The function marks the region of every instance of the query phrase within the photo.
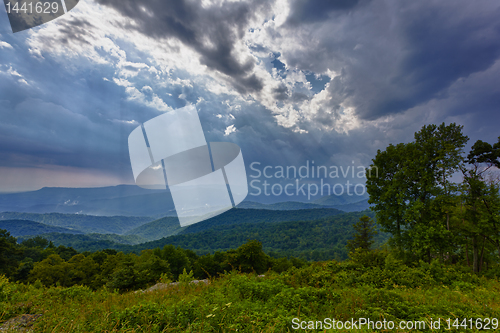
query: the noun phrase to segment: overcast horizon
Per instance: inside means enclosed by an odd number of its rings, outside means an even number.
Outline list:
[[[378,149],[384,149],[391,143],[409,142],[423,125],[455,122],[464,126],[463,132],[470,138],[465,151],[478,139],[494,144],[500,134],[500,1],[428,1],[411,2],[356,0],[313,1],[291,0],[262,1],[112,0],[83,0],[71,11],[62,17],[36,28],[14,34],[0,33],[0,192],[30,191],[45,187],[100,187],[134,183],[127,145],[128,134],[139,125],[161,114],[190,104],[196,106],[207,141],[233,142],[240,145],[248,174],[250,164],[300,166],[309,161],[328,166],[369,166]],[[5,26],[7,16],[2,12],[0,18]]]

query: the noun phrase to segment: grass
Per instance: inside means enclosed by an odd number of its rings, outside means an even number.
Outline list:
[[[231,272],[211,281],[209,285],[182,283],[163,290],[151,292],[130,292],[122,294],[105,289],[94,291],[82,286],[46,288],[37,283],[30,285],[14,284],[0,278],[0,323],[24,313],[43,314],[33,325],[34,332],[288,332],[294,331],[292,321],[294,317],[306,322],[334,318],[342,321],[367,317],[372,320],[413,321],[424,321],[428,327],[430,321],[441,318],[441,330],[420,330],[426,332],[444,332],[446,318],[500,318],[500,283],[494,279],[464,277],[463,281],[436,282],[436,278],[431,276],[433,283],[419,279],[427,284],[410,287],[385,281],[382,287],[375,285],[358,273],[346,270],[347,265],[330,262],[322,262],[303,269],[296,269],[280,274],[268,272],[265,277]],[[328,330],[306,330],[299,331],[315,332]],[[357,332],[367,332],[372,331],[365,328]],[[357,278],[353,280],[348,277],[357,274]],[[334,330],[338,332],[348,332],[348,330]],[[393,332],[408,332],[394,329]],[[460,328],[457,332],[467,330]]]

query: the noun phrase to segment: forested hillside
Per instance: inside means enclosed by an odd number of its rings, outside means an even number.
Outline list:
[[[252,239],[257,240],[262,243],[265,252],[279,257],[285,256],[301,258],[307,260],[329,260],[333,259],[342,260],[347,259],[347,251],[345,247],[347,240],[351,238],[353,233],[352,225],[358,221],[364,215],[374,216],[373,212],[349,213],[313,221],[299,221],[272,223],[266,222],[225,225],[211,228],[211,229],[192,234],[182,234],[147,243],[137,245],[134,249],[144,249],[163,246],[169,244],[192,250],[198,253],[213,253],[217,251],[235,248]],[[377,238],[377,247],[387,240],[388,234],[380,233]]]
[[[29,235],[34,236],[42,234],[51,233],[80,234],[84,234],[78,230],[74,230],[66,228],[52,226],[32,221],[24,220],[0,220],[0,229],[4,229],[9,231],[11,235],[16,237]]]
[[[284,211],[278,211],[258,209],[233,209],[215,217],[189,226],[180,232],[182,234],[195,233],[209,229],[223,227],[228,225],[239,224],[263,222],[301,221],[308,220],[314,220],[337,215],[344,214],[345,212],[335,209],[307,209]]]
[[[166,245],[173,245],[192,250],[199,254],[212,253],[216,251],[233,249],[252,239],[262,242],[265,251],[275,256],[292,256],[309,260],[324,260],[335,259],[342,260],[347,258],[346,243],[353,233],[352,225],[358,221],[361,216],[365,215],[374,216],[371,211],[347,213],[317,220],[307,221],[266,222],[235,224],[224,224],[206,229],[196,233],[181,234],[139,244],[135,243],[139,236],[131,235],[127,236],[113,235],[73,235],[53,233],[40,235],[44,238],[51,241],[57,246],[61,245],[74,248],[79,251],[98,251],[106,249],[112,249],[139,254],[142,250],[154,248],[161,248]],[[388,234],[380,233],[377,237],[377,247],[387,240]],[[20,237],[19,240],[25,240],[31,237]]]
[[[109,233],[122,234],[130,230],[153,220],[153,217],[141,217],[119,216],[98,216],[78,214],[72,214],[50,213],[45,214],[29,213],[3,212],[0,215],[0,220],[29,220],[45,224],[45,225],[61,227],[79,231],[83,233],[100,233],[105,234]]]
[[[180,226],[179,221],[177,217],[165,217],[144,224],[126,232],[125,235],[134,235],[144,239],[144,242],[149,241],[155,240],[177,234],[181,232],[184,228]]]

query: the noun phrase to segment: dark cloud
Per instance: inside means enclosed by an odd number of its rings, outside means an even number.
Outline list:
[[[301,34],[302,38],[314,41],[311,48],[306,46],[282,55],[287,66],[317,73],[324,73],[329,69],[339,74],[329,83],[330,106],[334,109],[341,105],[354,107],[359,118],[369,120],[375,120],[389,115],[400,114],[436,99],[448,98],[448,89],[457,81],[469,78],[473,74],[489,70],[500,58],[500,6],[497,2],[484,0],[473,3],[465,1],[448,1],[390,2],[371,2],[359,7],[349,15],[338,19],[324,20],[318,29],[308,26],[287,26],[290,33]],[[472,103],[485,103],[475,94],[469,94]],[[496,80],[497,87],[500,82]]]
[[[228,76],[237,90],[242,93],[260,91],[264,84],[253,74],[254,60],[250,58],[242,61],[236,58],[234,44],[244,36],[249,22],[257,12],[264,10],[270,4],[264,0],[248,2],[224,2],[221,6],[216,5],[205,8],[201,5],[201,1],[175,0],[148,0],[144,1],[124,0],[96,0],[102,4],[111,6],[134,21],[138,26],[129,26],[138,29],[146,35],[159,38],[173,37],[196,50],[200,55],[200,61],[207,66]]]
[[[497,18],[500,12],[479,15],[463,16],[463,11],[447,6],[439,5],[420,9],[413,12],[408,12],[402,22],[407,22],[403,26],[405,40],[402,46],[405,50],[406,55],[402,58],[396,72],[391,74],[390,87],[403,87],[398,90],[398,96],[392,96],[386,93],[384,99],[374,100],[370,109],[365,109],[362,115],[370,120],[386,114],[401,112],[428,101],[433,98],[442,98],[452,83],[461,78],[466,78],[473,73],[483,71],[491,67],[500,56],[500,22]]]
[[[284,100],[288,98],[288,91],[287,87],[283,84],[282,84],[278,87],[273,89],[274,98],[278,100]]]
[[[103,4],[111,6],[139,24],[126,27],[160,39],[174,37],[200,54],[201,62],[222,75],[213,75],[209,81],[190,79],[198,74],[172,69],[157,78],[140,65],[156,66],[148,61],[152,57],[122,40],[112,40],[126,55],[127,64],[122,68],[115,57],[103,50],[98,51],[107,64],[97,64],[85,57],[63,58],[43,52],[43,59],[34,57],[23,43],[10,36],[1,38],[13,46],[0,51],[0,166],[19,167],[36,167],[40,165],[66,166],[101,170],[132,179],[126,138],[136,126],[160,114],[155,108],[155,97],[174,109],[189,103],[197,105],[202,125],[208,141],[233,141],[241,147],[246,165],[258,160],[264,165],[303,165],[307,159],[319,165],[350,165],[354,159],[357,164],[368,165],[378,149],[383,149],[390,143],[408,142],[423,124],[458,121],[473,141],[479,139],[494,143],[498,134],[500,95],[500,29],[498,5],[490,1],[479,1],[470,5],[464,1],[375,2],[363,1],[293,1],[288,23],[277,28],[269,24],[269,40],[260,41],[266,45],[247,45],[254,54],[259,53],[261,69],[279,72],[273,83],[274,90],[262,89],[263,83],[255,74],[257,64],[236,54],[235,44],[240,41],[256,12],[265,10],[268,2],[242,3],[226,2],[223,6],[203,8],[198,1],[165,1],[97,0]],[[54,45],[62,40],[69,51],[74,43],[92,45],[94,27],[79,18],[58,21],[59,35],[38,37],[44,45]],[[220,92],[212,93],[207,88],[212,80],[217,81],[222,76],[242,94],[261,91],[261,96],[271,91],[269,106],[274,103],[294,120],[288,128],[278,125],[280,110],[271,111],[259,103],[259,93],[244,99]],[[346,107],[352,106],[362,120],[345,134],[340,126]],[[300,108],[327,86],[311,115]],[[126,91],[128,85],[142,95],[138,100]],[[19,75],[7,73],[12,66],[29,84],[22,83]],[[323,75],[329,70],[338,74],[330,81]],[[225,129],[233,124],[236,131],[225,137]],[[130,82],[115,84],[112,78],[127,78]],[[280,35],[286,38],[287,45],[280,44]],[[131,72],[131,76],[121,75],[120,70]],[[309,90],[302,73],[311,85]]]
[[[286,23],[293,26],[303,23],[317,23],[326,20],[330,17],[330,13],[337,11],[346,11],[358,6],[361,1],[359,0],[331,0],[327,1],[319,0],[291,0],[290,13]]]

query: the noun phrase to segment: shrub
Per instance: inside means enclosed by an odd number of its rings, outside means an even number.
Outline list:
[[[12,295],[14,290],[13,286],[9,281],[4,275],[0,275],[0,302],[8,301]]]

